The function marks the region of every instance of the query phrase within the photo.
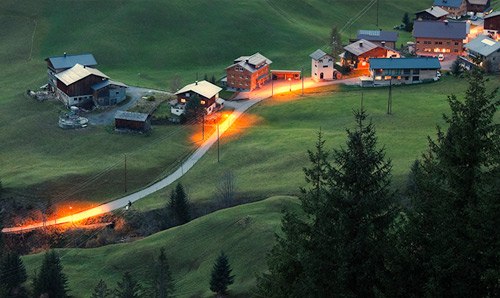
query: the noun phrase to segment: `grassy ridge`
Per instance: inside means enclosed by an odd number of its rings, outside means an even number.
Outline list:
[[[279,228],[282,208],[297,208],[298,200],[290,197],[274,197],[255,203],[240,206],[216,212],[179,227],[171,229],[132,243],[112,245],[95,249],[73,249],[60,251],[65,272],[69,279],[73,297],[89,297],[90,293],[99,280],[103,279],[113,288],[124,272],[129,271],[144,284],[147,280],[148,272],[161,247],[165,247],[167,256],[176,284],[178,297],[210,297],[209,278],[213,262],[222,249],[229,255],[233,272],[236,276],[231,292],[236,296],[247,297],[255,284],[255,277],[266,269],[265,256],[274,241],[274,234]],[[43,254],[23,257],[27,271],[30,275],[41,263]]]

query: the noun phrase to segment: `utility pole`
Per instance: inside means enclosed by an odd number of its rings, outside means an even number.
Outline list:
[[[302,96],[304,96],[304,76],[303,71],[304,73],[304,68],[302,67],[301,71],[302,87]]]
[[[387,109],[387,114],[391,115],[392,113],[392,76],[391,76],[389,88],[388,104]]]
[[[272,98],[274,94],[273,81],[274,83],[273,77],[271,72],[271,79],[272,91],[271,96]]]
[[[126,194],[127,192],[127,157],[125,153],[124,155],[124,188]]]
[[[363,108],[364,100],[364,94],[365,93],[361,92],[361,102],[360,107],[362,111],[364,107]]]
[[[377,0],[376,3],[376,25],[378,29],[379,26],[379,0]]]
[[[217,125],[217,154],[218,164],[220,161],[220,141],[219,126],[219,122]]]
[[[204,140],[205,128],[204,130],[205,116],[204,110],[202,113],[202,140]]]

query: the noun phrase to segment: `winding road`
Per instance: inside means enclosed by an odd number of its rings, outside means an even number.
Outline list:
[[[225,121],[219,124],[219,133],[215,132],[204,142],[200,146],[177,170],[163,179],[139,191],[115,200],[87,210],[67,216],[51,220],[18,227],[11,227],[3,228],[0,232],[7,233],[18,233],[55,225],[75,222],[95,216],[104,214],[127,206],[129,202],[134,202],[166,187],[174,182],[181,177],[195,165],[211,147],[217,142],[217,138],[224,134],[233,123],[248,109],[262,100],[271,96],[271,88],[273,88],[275,94],[288,92],[292,90],[296,92],[301,88],[301,81],[296,81],[292,83],[285,81],[283,82],[278,82],[273,85],[269,84],[259,89],[252,92],[243,92],[238,95],[236,99],[246,99],[246,100],[226,102],[228,106],[234,107],[234,110]],[[314,83],[308,80],[305,88],[337,84],[355,84],[358,79],[349,79],[317,83]],[[102,117],[102,122],[106,122],[105,117]],[[96,119],[96,124],[101,122]]]

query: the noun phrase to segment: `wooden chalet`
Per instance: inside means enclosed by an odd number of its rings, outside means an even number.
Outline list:
[[[489,0],[467,0],[467,10],[468,12],[479,13],[483,13],[488,11],[491,10],[491,1]]]
[[[446,20],[448,15],[449,15],[448,11],[445,10],[440,7],[436,6],[432,6],[432,7],[425,10],[420,11],[415,14],[415,19],[418,20],[440,21],[442,21]]]
[[[463,16],[467,13],[467,0],[434,0],[434,2],[433,6],[438,7],[439,7],[445,10],[449,13],[449,17],[455,18],[459,18]]]
[[[77,64],[82,65],[86,67],[96,67],[97,63],[93,55],[87,53],[85,54],[69,55],[65,53],[61,56],[55,56],[46,58],[45,60],[47,64],[48,84],[49,90],[56,92],[57,80],[55,76],[57,74],[71,68]]]
[[[394,31],[374,30],[359,30],[357,34],[357,38],[355,40],[351,40],[351,42],[355,42],[355,41],[364,39],[375,44],[383,47],[387,47],[395,50],[398,37],[398,33]]]
[[[344,67],[348,67],[352,69],[369,69],[369,62],[370,58],[376,58],[399,57],[400,55],[398,52],[392,49],[382,46],[373,43],[363,39],[361,39],[344,47],[345,52],[340,55],[341,59],[340,64]]]
[[[220,108],[223,104],[223,100],[219,98],[219,92],[223,89],[207,81],[204,80],[199,82],[197,81],[194,83],[187,85],[175,93],[177,97],[177,102],[171,109],[172,114],[179,116],[185,113],[185,108],[187,103],[192,100],[200,100],[200,104],[204,107],[206,114],[210,114]]]
[[[77,64],[69,69],[55,75],[57,80],[56,93],[57,97],[68,106],[79,105],[84,105],[93,100],[94,91],[92,88],[93,85],[109,79],[107,75],[94,68],[87,67],[80,64]]]
[[[239,91],[251,91],[265,84],[270,78],[269,66],[272,62],[260,53],[256,53],[250,56],[242,56],[234,60],[232,65],[228,66],[226,69],[227,77],[226,77],[228,89]]]
[[[484,32],[492,38],[496,40],[500,40],[500,11],[496,11],[484,17]]]

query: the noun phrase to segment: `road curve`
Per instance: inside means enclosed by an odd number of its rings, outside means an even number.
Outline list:
[[[177,170],[163,179],[139,191],[115,200],[87,210],[71,215],[43,222],[41,222],[19,227],[11,227],[3,228],[0,232],[7,233],[17,233],[60,224],[75,222],[95,216],[107,213],[120,208],[124,208],[129,202],[134,202],[168,186],[184,175],[188,171],[196,164],[217,140],[217,130],[177,169]],[[219,136],[224,134],[229,127],[247,110],[252,106],[261,101],[264,98],[257,98],[235,103],[235,109],[227,119],[219,125]]]

